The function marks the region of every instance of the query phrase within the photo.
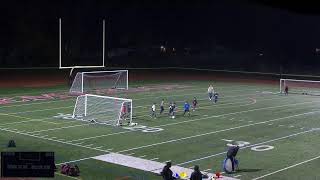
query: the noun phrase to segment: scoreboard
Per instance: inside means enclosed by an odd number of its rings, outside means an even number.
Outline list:
[[[54,177],[54,170],[55,166],[54,157],[54,152],[1,152],[1,177]]]

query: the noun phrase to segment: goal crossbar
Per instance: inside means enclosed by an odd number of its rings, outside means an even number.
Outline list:
[[[93,120],[94,122],[99,124],[116,125],[124,124],[126,121],[129,125],[132,121],[132,113],[133,109],[132,104],[132,99],[128,99],[108,96],[95,95],[91,94],[87,94],[78,96],[75,104],[73,113],[72,117],[77,120],[84,121],[89,121]]]
[[[128,70],[110,70],[108,71],[90,71],[78,72],[74,78],[72,85],[70,89],[70,93],[88,93],[91,91],[95,90],[112,89],[112,88],[119,89],[128,89]]]
[[[280,93],[283,93],[285,88],[288,87],[290,93],[306,94],[311,95],[320,95],[320,81],[315,80],[297,79],[280,79]]]

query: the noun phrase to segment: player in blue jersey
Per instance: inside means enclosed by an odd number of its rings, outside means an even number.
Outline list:
[[[185,115],[187,112],[189,117],[190,115],[190,104],[186,101],[184,104],[184,111],[183,115]]]

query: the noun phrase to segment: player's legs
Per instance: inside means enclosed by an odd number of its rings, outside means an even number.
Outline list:
[[[164,110],[164,107],[162,105],[160,108],[160,114],[162,114]]]

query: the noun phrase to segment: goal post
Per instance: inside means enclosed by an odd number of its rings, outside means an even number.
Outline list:
[[[280,93],[284,93],[285,92],[285,88],[288,87],[289,93],[295,94],[314,95],[320,95],[320,81],[310,80],[289,79],[288,79],[280,79]]]
[[[104,124],[116,126],[124,124],[132,124],[132,99],[127,99],[107,96],[103,96],[88,94],[78,96],[75,104],[73,113],[72,118],[83,121],[92,121],[99,124]]]
[[[71,86],[70,91],[71,94],[79,94],[88,93],[99,90],[112,89],[121,89],[128,90],[128,70],[114,70],[112,71],[100,71],[82,72],[78,72],[75,77]]]

